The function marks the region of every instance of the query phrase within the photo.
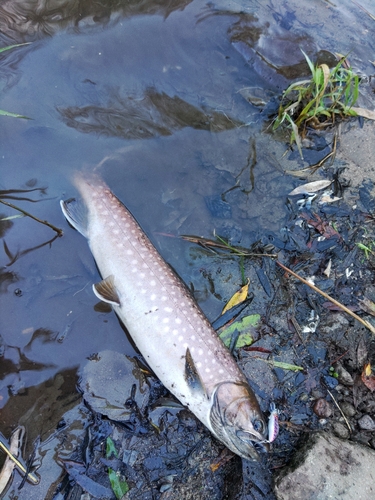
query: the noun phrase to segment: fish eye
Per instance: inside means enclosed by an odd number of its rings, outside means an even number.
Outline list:
[[[258,419],[255,419],[253,422],[253,426],[255,431],[261,433],[264,431],[264,425],[262,421]]]

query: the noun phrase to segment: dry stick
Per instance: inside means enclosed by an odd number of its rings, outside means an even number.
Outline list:
[[[296,278],[308,286],[334,304],[350,315],[355,319],[361,323],[367,328],[375,335],[375,327],[368,322],[357,315],[352,311],[348,308],[309,282],[282,264],[278,261],[275,262],[288,273],[289,273]]]
[[[18,207],[14,205],[13,204],[0,199],[0,203],[1,203],[14,209],[18,211],[40,223],[46,225],[55,231],[59,236],[63,236],[63,230],[58,228],[47,221],[44,221],[38,218]]]
[[[0,446],[3,450],[16,465],[23,473],[27,472],[25,468],[22,464],[7,448],[0,440]],[[29,473],[28,474],[28,478],[36,485],[39,481],[33,474]]]
[[[346,417],[338,403],[331,392],[330,392],[328,388],[326,388],[329,394],[337,407],[342,415],[351,434],[352,430],[348,421]]]

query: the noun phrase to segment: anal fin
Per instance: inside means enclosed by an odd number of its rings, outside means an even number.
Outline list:
[[[114,277],[115,276],[111,275],[106,278],[99,282],[100,283],[93,284],[93,290],[96,296],[101,300],[112,305],[120,306],[120,301],[114,282]]]

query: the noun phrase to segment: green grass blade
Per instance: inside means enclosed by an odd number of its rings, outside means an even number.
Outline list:
[[[26,116],[13,113],[2,110],[0,110],[0,116],[8,116],[16,118],[30,119],[32,119]]]
[[[31,44],[31,42],[25,42],[27,43],[16,44],[1,48],[0,49],[0,53],[1,53],[8,50],[18,47]]]

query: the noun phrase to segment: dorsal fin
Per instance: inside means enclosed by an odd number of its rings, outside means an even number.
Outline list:
[[[101,300],[112,305],[120,306],[120,301],[114,282],[114,277],[115,276],[111,275],[106,278],[99,282],[100,283],[93,284],[93,290],[96,296]]]
[[[196,367],[189,348],[187,348],[185,358],[185,379],[188,385],[192,390],[202,392],[206,395],[206,392],[203,384]]]

